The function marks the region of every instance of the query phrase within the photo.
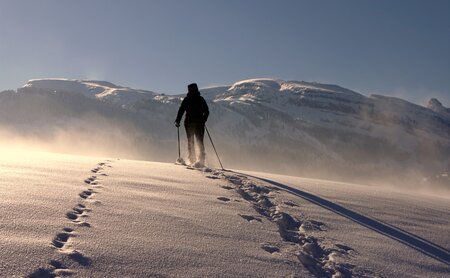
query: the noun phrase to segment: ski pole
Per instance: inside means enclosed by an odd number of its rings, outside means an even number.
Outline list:
[[[205,124],[205,128],[207,132],[209,138],[214,150],[220,164],[222,170],[224,170],[224,168],[222,164],[218,154],[215,147],[209,132],[207,127],[206,126]]]

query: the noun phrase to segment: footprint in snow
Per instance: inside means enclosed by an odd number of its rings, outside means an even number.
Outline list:
[[[79,223],[80,221],[80,217],[85,217],[87,216],[86,212],[91,211],[84,206],[85,205],[79,204],[73,208],[72,211],[70,211],[66,213],[66,217],[70,220],[75,223]],[[67,228],[65,229],[69,229],[71,228]]]
[[[249,222],[255,221],[262,222],[261,218],[257,217],[256,217],[249,215],[237,214],[241,217]]]
[[[87,257],[80,252],[76,250],[73,250],[68,256],[69,258],[83,266],[88,266],[92,264],[91,259]]]
[[[55,273],[54,273],[52,269],[38,268],[40,269],[38,269],[26,277],[29,278],[50,278],[57,277]]]
[[[66,217],[70,220],[75,221],[73,220],[78,220],[79,215],[75,212],[71,211],[66,213]]]
[[[52,245],[58,249],[63,249],[70,237],[74,236],[73,233],[74,230],[72,228],[68,228],[66,227],[62,229],[64,230],[56,235],[52,241]]]
[[[51,260],[51,261],[49,264],[54,268],[53,271],[54,276],[47,276],[50,277],[57,277],[70,276],[76,273],[72,270],[71,270],[64,266],[65,265],[61,262],[56,260]]]
[[[98,167],[95,168],[91,169],[91,172],[96,173],[97,173],[104,168]]]
[[[299,231],[304,233],[312,231],[324,231],[328,228],[327,227],[324,223],[318,221],[312,220],[307,220],[303,221],[299,228]]]
[[[57,269],[64,268],[64,267],[63,263],[57,260],[51,260],[50,263],[50,265]]]
[[[65,245],[71,236],[71,232],[60,232],[62,233],[58,233],[52,241],[52,245],[57,248],[60,249],[62,249]]]
[[[88,189],[88,190],[83,191],[80,193],[79,194],[80,197],[84,199],[86,199],[91,198],[94,192],[92,189]]]
[[[96,176],[92,176],[90,177],[84,180],[86,181],[83,181],[87,184],[93,184],[91,183],[96,182],[97,177]]]
[[[272,254],[272,253],[279,252],[280,252],[279,246],[278,248],[277,246],[267,243],[263,243],[262,245],[261,243],[261,248],[266,251]]]
[[[290,201],[284,201],[284,204],[292,207],[298,207],[298,205]]]
[[[356,251],[354,249],[348,246],[341,244],[335,244],[335,246],[339,248],[338,252],[339,251],[342,253],[348,253],[352,251]]]

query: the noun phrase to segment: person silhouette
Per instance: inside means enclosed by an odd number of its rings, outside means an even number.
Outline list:
[[[179,108],[175,122],[175,126],[179,127],[184,113],[186,112],[185,120],[184,122],[188,143],[189,160],[191,165],[198,167],[203,167],[205,163],[205,151],[204,142],[205,124],[209,115],[209,109],[207,103],[201,95],[196,83],[188,84],[188,92],[186,96],[183,100]],[[197,145],[199,152],[199,157],[196,156],[195,145]]]

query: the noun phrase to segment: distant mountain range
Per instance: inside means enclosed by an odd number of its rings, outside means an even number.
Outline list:
[[[450,169],[450,109],[445,107],[436,99],[430,99],[427,107],[420,106],[398,98],[376,95],[367,96],[335,85],[270,79],[254,79],[236,82],[234,85],[200,89],[211,109],[208,126],[225,166],[309,176],[336,177],[340,176],[379,179],[386,177],[425,176],[437,173],[444,173]],[[105,81],[56,79],[35,79],[15,91],[0,92],[0,125],[10,133],[55,145],[63,150],[63,140],[81,151],[96,148],[111,155],[153,160],[172,161],[176,160],[176,130],[173,125],[177,109],[184,95],[169,96],[150,91],[121,87]],[[208,159],[210,164],[215,164],[215,158],[210,150]]]

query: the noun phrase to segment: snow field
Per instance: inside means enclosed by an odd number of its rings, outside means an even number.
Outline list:
[[[0,209],[5,213],[0,222],[2,255],[0,261],[0,277],[196,277],[446,277],[450,273],[448,252],[450,223],[448,198],[397,191],[386,188],[252,172],[221,171],[208,168],[198,169],[170,164],[116,159],[94,158],[53,154],[14,153],[0,157],[1,189]]]

